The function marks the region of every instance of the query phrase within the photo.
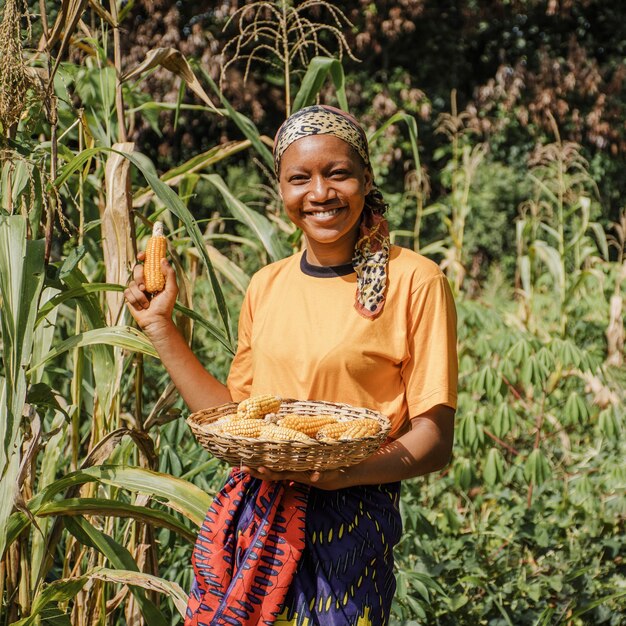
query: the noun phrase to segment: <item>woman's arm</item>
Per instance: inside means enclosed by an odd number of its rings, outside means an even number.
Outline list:
[[[381,449],[360,463],[350,467],[322,472],[275,472],[265,468],[255,469],[243,468],[254,476],[267,480],[292,480],[312,485],[322,489],[338,489],[356,485],[389,483],[422,475],[442,469],[449,461],[452,449],[455,410],[445,405],[437,405],[425,413],[416,417],[411,420],[411,430]]]
[[[148,299],[144,290],[143,265],[138,264],[133,271],[133,279],[124,293],[131,314],[141,328],[152,342],[162,362],[191,412],[229,402],[231,397],[227,387],[206,371],[189,347],[172,320],[172,315],[178,292],[175,271],[166,260],[162,260],[161,268],[166,278],[165,290]],[[139,253],[137,258],[142,261],[145,254]]]

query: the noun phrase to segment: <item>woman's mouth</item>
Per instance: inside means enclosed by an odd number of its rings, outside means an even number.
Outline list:
[[[341,211],[341,208],[336,208],[328,210],[320,211],[310,211],[305,213],[305,215],[320,218],[331,217],[337,214]]]

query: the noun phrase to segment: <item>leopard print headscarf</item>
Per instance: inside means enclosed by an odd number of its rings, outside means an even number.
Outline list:
[[[387,291],[387,275],[390,247],[388,224],[384,216],[387,206],[379,190],[374,186],[367,195],[361,217],[359,235],[352,260],[352,264],[357,274],[357,289],[354,306],[361,315],[368,318],[376,318],[383,309]],[[303,137],[320,134],[330,134],[338,137],[350,145],[358,153],[366,167],[371,170],[368,145],[364,130],[353,116],[334,107],[323,105],[314,105],[302,109],[291,115],[282,125],[277,132],[274,143],[274,158],[275,172],[278,178],[282,156],[290,144]]]

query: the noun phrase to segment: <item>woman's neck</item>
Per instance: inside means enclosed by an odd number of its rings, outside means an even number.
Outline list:
[[[306,257],[309,264],[317,266],[335,267],[351,263],[353,256],[356,243],[356,233],[349,241],[341,240],[336,242],[320,244],[319,242],[312,241],[305,237],[306,243]]]

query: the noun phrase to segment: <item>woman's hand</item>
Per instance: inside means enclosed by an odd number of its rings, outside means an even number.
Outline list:
[[[313,486],[319,489],[326,490],[335,490],[351,486],[347,473],[347,468],[341,468],[333,470],[321,471],[277,471],[264,467],[260,467],[255,469],[244,466],[240,469],[256,478],[267,481],[292,481]]]
[[[133,268],[133,277],[124,293],[130,313],[136,321],[139,326],[149,336],[157,334],[159,329],[171,323],[174,307],[178,293],[175,271],[166,260],[161,259],[161,269],[165,277],[165,285],[164,290],[152,296],[145,291],[144,273],[143,264],[139,263]],[[143,261],[146,253],[140,252],[137,256],[138,261]]]

